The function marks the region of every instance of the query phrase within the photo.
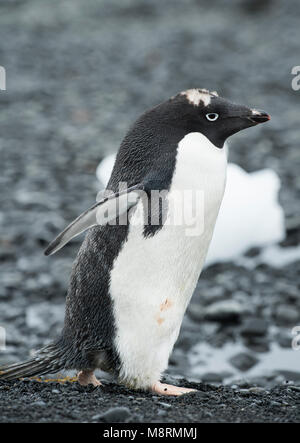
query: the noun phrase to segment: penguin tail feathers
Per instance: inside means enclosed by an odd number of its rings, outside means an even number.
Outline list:
[[[21,378],[37,376],[44,375],[50,373],[54,373],[63,369],[64,369],[66,361],[61,350],[53,343],[52,343],[38,351],[37,356],[30,360],[24,362],[8,365],[0,368],[0,381],[9,381]]]

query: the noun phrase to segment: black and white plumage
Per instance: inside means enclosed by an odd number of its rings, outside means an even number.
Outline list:
[[[63,369],[77,369],[87,376],[87,382],[92,381],[89,377],[95,369],[99,368],[116,374],[120,382],[134,388],[153,389],[157,392],[177,395],[181,393],[173,387],[161,387],[159,381],[162,373],[167,367],[168,359],[178,335],[184,314],[200,274],[210,242],[225,187],[227,161],[224,143],[228,137],[241,130],[268,120],[269,116],[264,112],[231,103],[206,90],[192,89],[179,94],[143,114],[131,128],[121,144],[107,188],[111,193],[75,220],[46,250],[47,255],[56,252],[73,237],[90,227],[74,263],[67,296],[64,328],[57,341],[40,351],[35,360],[3,368],[0,379],[11,379],[23,376],[39,375]],[[171,203],[175,194],[186,190],[201,191],[204,198],[204,209],[201,214],[204,229],[197,235],[187,235],[187,230],[194,227],[183,223],[175,226],[168,222],[176,209]],[[119,209],[116,225],[98,225],[99,218],[117,200]],[[145,193],[148,197],[153,190],[164,191],[165,209],[150,201],[145,205]],[[150,214],[157,211],[159,223],[151,224]],[[127,217],[129,211],[129,224],[119,224],[121,217]],[[120,192],[119,187],[120,182],[127,184],[128,189]],[[143,222],[139,222],[142,213]]]

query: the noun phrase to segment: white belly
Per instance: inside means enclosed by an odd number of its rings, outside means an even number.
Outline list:
[[[169,356],[178,335],[184,313],[197,283],[209,245],[225,187],[226,169],[227,160],[225,150],[216,148],[206,137],[199,133],[191,133],[180,142],[177,155],[176,167],[168,196],[169,202],[180,191],[186,190],[197,199],[204,195],[204,207],[200,204],[200,213],[195,217],[192,226],[190,219],[183,218],[183,224],[174,226],[174,211],[178,211],[178,198],[168,214],[168,221],[153,237],[145,238],[143,234],[143,226],[133,219],[138,216],[138,209],[134,215],[129,228],[128,238],[114,264],[111,276],[110,292],[113,300],[117,331],[115,343],[119,353],[122,365],[120,379],[127,384],[139,388],[147,388],[159,380],[161,373],[167,366]]]

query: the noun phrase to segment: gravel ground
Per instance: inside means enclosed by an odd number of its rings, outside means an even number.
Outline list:
[[[0,384],[0,403],[1,421],[12,422],[94,422],[162,423],[235,422],[300,422],[300,387],[294,386],[276,387],[270,390],[259,388],[252,388],[234,389],[227,387],[218,387],[205,384],[194,384],[181,381],[187,387],[197,388],[198,392],[186,395],[179,398],[168,398],[156,396],[147,393],[130,391],[112,384],[107,384],[102,388],[82,388],[76,383],[68,383],[64,385],[56,383],[42,383],[32,381]]]
[[[63,323],[65,295],[71,266],[81,238],[67,246],[55,257],[45,258],[42,250],[64,226],[93,203],[99,186],[95,177],[96,166],[105,155],[116,150],[129,125],[144,110],[182,90],[195,86],[216,90],[225,97],[266,110],[273,116],[270,124],[236,135],[231,144],[230,159],[250,172],[267,167],[276,170],[282,182],[280,200],[286,215],[287,236],[281,247],[296,246],[300,240],[299,172],[300,160],[299,93],[291,89],[291,68],[299,63],[299,4],[298,0],[280,1],[233,0],[225,9],[222,1],[164,0],[164,7],[159,0],[90,1],[78,0],[4,0],[0,5],[0,64],[7,69],[7,91],[0,91],[0,149],[1,153],[0,192],[0,325],[7,330],[7,349],[0,353],[0,364],[26,358],[31,350],[39,348],[57,335]],[[0,421],[99,421],[92,416],[101,414],[110,407],[123,406],[130,409],[128,420],[197,421],[298,421],[300,355],[291,350],[291,327],[300,324],[300,261],[278,268],[263,264],[251,269],[236,263],[218,264],[205,269],[195,293],[170,362],[168,374],[198,383],[225,383],[227,387],[200,384],[201,392],[181,399],[162,399],[143,394],[125,393],[124,389],[108,383],[102,391],[83,390],[74,384],[60,386],[29,382],[0,385]],[[223,352],[228,367],[222,369],[217,360],[207,365],[209,357],[199,351],[198,345],[208,346],[214,356]],[[278,359],[267,374],[265,363],[275,345]],[[261,252],[254,248],[247,254],[250,259]],[[260,386],[264,391],[242,391]],[[232,351],[225,357],[228,345]]]

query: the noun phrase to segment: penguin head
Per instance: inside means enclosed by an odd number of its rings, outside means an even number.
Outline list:
[[[200,132],[206,136],[216,147],[222,148],[227,138],[240,131],[247,128],[270,120],[270,116],[266,112],[250,108],[246,106],[236,104],[226,99],[219,97],[216,92],[210,92],[205,89],[191,89],[180,93],[153,109],[159,110],[159,120],[171,125],[179,128],[185,133],[196,132]]]

